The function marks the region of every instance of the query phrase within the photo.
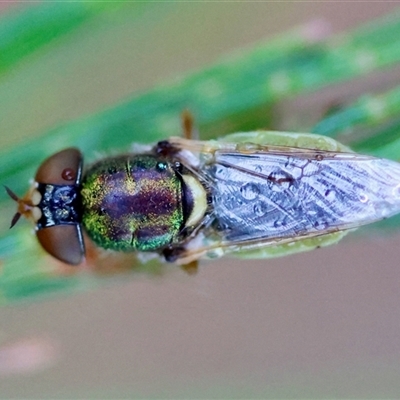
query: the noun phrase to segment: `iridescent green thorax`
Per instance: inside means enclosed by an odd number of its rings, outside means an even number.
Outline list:
[[[82,183],[83,223],[89,236],[101,247],[128,251],[132,250],[147,251],[158,250],[176,241],[184,223],[182,199],[182,183],[169,160],[151,155],[127,155],[102,160],[92,166],[86,173]]]

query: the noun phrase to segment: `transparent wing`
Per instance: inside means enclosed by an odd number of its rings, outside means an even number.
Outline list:
[[[349,153],[336,153],[320,151],[303,151],[297,148],[287,152],[284,148],[273,151],[257,151],[253,153],[223,150],[218,150],[213,153],[213,158],[204,165],[205,174],[211,182],[213,205],[212,224],[200,242],[193,242],[188,248],[188,252],[203,253],[211,249],[224,252],[292,242],[350,229],[388,217],[400,211],[400,164],[392,161]]]
[[[293,237],[310,233],[366,224],[392,215],[400,211],[400,164],[392,161],[350,154],[340,154],[332,156],[321,156],[313,159],[282,154],[267,153],[245,154],[216,152],[214,164],[208,168],[208,174],[214,182],[213,195],[215,217],[226,240],[231,241],[239,241],[263,238]]]

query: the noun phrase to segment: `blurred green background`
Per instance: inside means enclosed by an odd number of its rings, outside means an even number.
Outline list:
[[[173,266],[158,276],[130,275],[100,283],[93,290],[51,298],[46,301],[6,306],[0,309],[0,398],[387,398],[397,398],[400,394],[400,374],[398,235],[353,238],[331,248],[275,260],[238,262],[229,259],[205,264],[197,276],[188,276]],[[37,142],[32,139],[71,120],[85,121],[87,115],[98,112],[150,88],[175,81],[191,70],[197,70],[234,52],[321,17],[330,23],[332,33],[342,32],[395,10],[396,4],[387,2],[239,3],[144,3],[54,4],[44,14],[40,5],[13,4],[3,8],[3,47],[0,52],[0,145],[3,154],[20,149],[28,155]],[[389,75],[386,71],[313,94],[280,101],[270,119],[281,129],[304,127],[319,119],[325,110],[339,101],[356,99],[362,93],[390,89],[400,75],[395,67]],[[15,46],[21,27],[6,25],[13,14],[26,16],[19,23],[32,23],[39,33],[29,44],[23,36]],[[17,254],[37,245],[23,239],[13,250]],[[64,22],[51,27],[51,21],[61,13],[66,16]],[[47,142],[43,154],[65,144]],[[1,221],[9,221],[11,205],[2,212]],[[79,282],[91,281],[90,273],[79,274]],[[166,125],[179,128],[178,114],[175,121],[165,121]],[[43,25],[53,35],[53,41],[43,33]],[[25,183],[15,182],[14,186],[23,187]],[[97,151],[93,142],[92,158]]]

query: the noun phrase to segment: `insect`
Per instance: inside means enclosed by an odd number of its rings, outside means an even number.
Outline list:
[[[12,227],[22,215],[33,221],[39,242],[47,252],[62,262],[74,265],[82,263],[85,258],[85,242],[83,231],[99,247],[113,251],[155,253],[166,261],[188,266],[203,258],[214,258],[229,254],[241,257],[269,257],[307,250],[336,242],[351,229],[388,217],[400,211],[400,163],[355,153],[333,139],[312,134],[263,131],[232,134],[213,141],[191,140],[191,122],[185,121],[185,138],[174,137],[156,144],[138,153],[128,153],[101,159],[84,170],[82,153],[74,148],[65,149],[51,156],[40,165],[33,184],[26,195],[20,199],[7,187],[7,192],[18,204],[18,209],[12,221]]]

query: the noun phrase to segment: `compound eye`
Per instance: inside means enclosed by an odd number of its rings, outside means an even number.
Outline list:
[[[85,252],[83,239],[80,225],[57,225],[41,229],[36,232],[38,239],[44,250],[57,259],[65,263],[72,265],[77,265],[82,262]]]
[[[37,172],[35,178],[35,182],[41,183],[59,185],[70,185],[79,184],[82,172],[82,168],[83,160],[81,152],[75,148],[68,148],[57,153],[48,158],[42,163]]]

